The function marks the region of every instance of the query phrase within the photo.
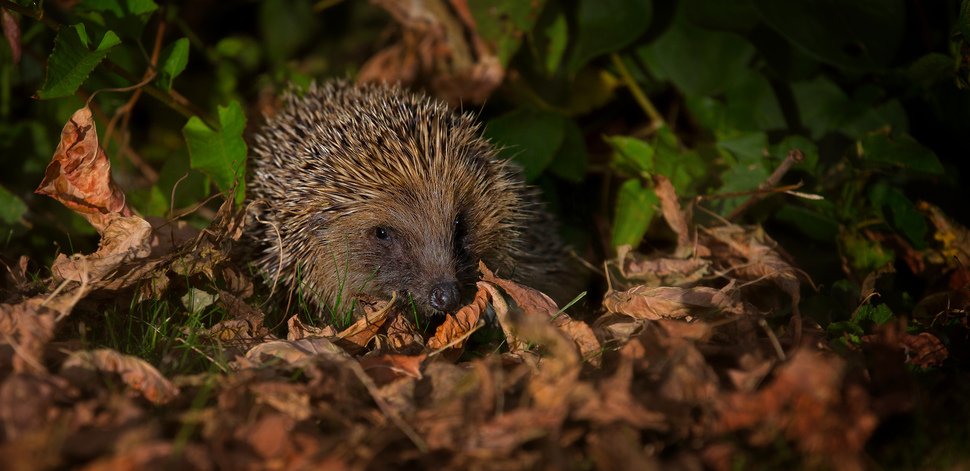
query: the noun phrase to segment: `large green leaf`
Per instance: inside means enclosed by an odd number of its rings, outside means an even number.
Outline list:
[[[538,177],[550,164],[564,141],[567,119],[557,113],[528,109],[520,109],[488,121],[484,135],[500,146],[500,153],[507,158],[511,158],[522,166],[523,174],[527,181],[531,181]]]
[[[468,2],[468,6],[475,20],[478,33],[487,41],[494,45],[498,56],[503,66],[506,66],[511,58],[518,49],[522,40],[532,29],[541,11],[545,1],[500,0],[487,2],[479,1]],[[561,40],[565,40],[565,32],[563,31]]]
[[[655,149],[651,144],[636,138],[624,136],[605,137],[606,142],[613,148],[614,152],[612,159],[613,165],[619,170],[631,176],[638,176],[642,174],[651,174],[654,170],[654,163]]]
[[[652,0],[580,0],[577,16],[577,40],[569,64],[569,69],[573,74],[591,59],[599,55],[615,51],[629,44],[647,30],[652,18]]]
[[[764,21],[781,35],[809,54],[824,62],[850,69],[871,69],[886,65],[893,59],[901,42],[905,24],[905,5],[903,0],[856,0],[847,2],[839,0],[754,0],[753,4]]]
[[[189,150],[191,166],[207,174],[222,192],[235,188],[235,198],[238,203],[244,196],[244,183],[243,178],[247,154],[247,148],[242,136],[246,121],[245,115],[242,108],[238,102],[232,101],[229,105],[218,109],[220,130],[211,130],[199,117],[192,117],[183,128],[183,134]]]
[[[311,38],[318,28],[317,19],[308,0],[266,0],[261,3],[259,19],[259,27],[268,59],[278,63],[288,59]]]
[[[656,40],[641,48],[637,52],[658,79],[670,81],[687,96],[704,95],[714,95],[756,76],[749,70],[749,64],[756,52],[754,47],[741,36],[731,33],[712,31],[697,27],[689,23],[681,14],[671,27]]]
[[[782,111],[770,82],[763,76],[759,74],[752,74],[749,78],[725,92],[726,113],[725,118],[730,127],[742,131],[758,131],[785,128],[787,124]]]
[[[566,180],[574,182],[581,182],[585,177],[589,159],[582,130],[573,120],[565,120],[564,134],[562,143],[549,168],[552,173]]]
[[[62,27],[56,37],[53,51],[48,59],[47,72],[44,85],[37,93],[38,97],[45,99],[56,98],[70,95],[74,93],[113,47],[120,44],[120,40],[114,32],[108,30],[97,42],[89,36],[83,24]],[[97,44],[92,50],[90,46]]]
[[[612,243],[615,248],[626,244],[637,246],[644,237],[655,214],[659,200],[652,188],[643,187],[639,178],[634,178],[626,181],[620,188],[617,196],[616,209],[613,225]]]
[[[926,245],[926,236],[929,230],[926,220],[922,213],[917,209],[915,205],[900,189],[881,183],[873,186],[870,192],[870,199],[878,206],[889,210],[887,219],[895,229],[901,233],[918,249],[923,249]]]
[[[943,175],[943,166],[933,151],[925,147],[910,136],[905,134],[894,137],[879,134],[864,138],[859,143],[863,162],[873,166],[905,169],[931,175]]]

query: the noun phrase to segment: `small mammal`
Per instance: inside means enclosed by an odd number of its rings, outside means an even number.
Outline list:
[[[532,188],[525,184],[514,165],[497,157],[495,146],[482,137],[474,116],[453,111],[445,104],[422,94],[387,85],[355,85],[342,81],[333,81],[311,87],[303,94],[284,94],[284,107],[257,132],[251,149],[249,193],[256,203],[258,224],[249,232],[257,250],[255,263],[265,278],[302,291],[312,302],[322,307],[347,300],[357,293],[387,299],[393,292],[410,299],[421,313],[453,312],[473,295],[480,259],[498,275],[541,290],[562,304],[574,295],[569,278],[569,260],[550,217],[542,209]]]

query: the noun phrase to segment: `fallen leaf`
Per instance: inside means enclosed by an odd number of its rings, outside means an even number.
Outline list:
[[[151,226],[144,220],[137,216],[126,217],[116,217],[106,222],[106,226],[101,229],[102,235],[98,250],[90,255],[75,254],[69,257],[59,253],[51,269],[57,279],[91,283],[106,279],[113,272],[129,262],[149,256],[150,250]]]
[[[389,317],[394,307],[396,296],[389,301],[371,301],[361,300],[364,313],[356,322],[336,335],[335,341],[353,354],[359,353],[369,344]]]
[[[417,379],[422,379],[421,367],[424,361],[427,357],[425,354],[417,355],[382,354],[378,355],[365,356],[359,360],[361,366],[366,373],[374,380],[377,385],[384,385],[402,377],[409,377]]]
[[[346,352],[326,338],[318,337],[295,340],[277,340],[263,343],[255,346],[246,353],[245,358],[255,363],[255,365],[260,365],[274,361],[282,361],[287,364],[294,365],[299,365],[315,355],[322,355],[334,358],[346,358]]]
[[[453,361],[460,357],[463,350],[464,343],[470,333],[477,328],[481,320],[483,312],[490,299],[488,291],[479,287],[472,302],[460,309],[452,315],[447,315],[444,321],[437,329],[434,336],[428,339],[427,347],[432,350],[447,349],[443,353],[446,357]]]
[[[292,315],[287,322],[287,340],[293,341],[307,338],[320,337],[332,337],[336,335],[336,331],[330,324],[322,327],[313,326],[309,326],[303,323],[297,315]]]
[[[111,178],[109,160],[99,145],[96,129],[90,108],[85,107],[76,111],[62,130],[61,138],[52,160],[45,172],[45,177],[35,192],[50,196],[84,217],[100,232],[104,231],[112,220],[120,216],[131,216],[132,212],[125,203],[125,196]]]
[[[654,186],[654,190],[660,202],[661,210],[665,220],[669,226],[677,236],[677,244],[674,254],[674,258],[684,258],[693,253],[689,228],[687,221],[691,219],[681,208],[674,187],[668,178],[660,174],[653,175]]]
[[[663,319],[675,319],[689,317],[704,317],[716,312],[725,312],[736,314],[744,312],[745,308],[732,300],[732,293],[706,287],[683,288],[675,287],[656,287],[638,286],[626,291],[611,291],[606,294],[602,305],[610,312],[619,313],[642,319],[656,320]]]
[[[119,374],[124,383],[133,389],[139,392],[148,400],[156,404],[165,404],[178,395],[179,390],[154,367],[142,359],[129,355],[125,355],[110,349],[96,349],[98,350],[72,352],[61,367],[61,374],[70,377],[73,369],[92,370]]]

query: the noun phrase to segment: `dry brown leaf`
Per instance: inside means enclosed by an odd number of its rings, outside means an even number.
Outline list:
[[[876,334],[866,335],[861,338],[864,345],[881,344],[897,351],[903,351],[905,363],[925,368],[940,366],[949,356],[949,352],[938,337],[928,332],[922,332],[916,335],[906,332],[906,325],[905,320],[880,326]]]
[[[0,423],[4,436],[4,441],[8,442],[29,433],[42,430],[44,426],[53,424],[61,413],[55,406],[55,401],[59,399],[58,394],[71,389],[69,384],[62,378],[45,374],[41,375],[25,373],[13,373],[5,378],[0,387]]]
[[[111,220],[120,216],[131,216],[132,212],[125,203],[125,195],[111,179],[109,159],[99,145],[96,129],[90,108],[85,107],[76,111],[63,128],[60,141],[51,162],[45,172],[45,177],[35,192],[50,196],[86,218],[99,232],[103,231]]]
[[[57,279],[91,283],[102,280],[126,263],[148,256],[150,252],[151,225],[136,215],[127,217],[117,217],[108,221],[102,230],[102,237],[97,251],[90,255],[76,254],[68,257],[60,253],[51,268]]]
[[[383,385],[403,377],[409,377],[417,379],[422,379],[421,367],[424,361],[428,356],[424,354],[418,355],[381,354],[363,357],[359,361],[361,366],[366,373],[374,380],[377,385]]]
[[[656,287],[638,286],[626,291],[610,291],[604,296],[603,305],[608,311],[627,315],[637,318],[653,320],[692,317],[703,317],[719,311],[735,314],[745,310],[733,300],[733,292],[705,287],[682,288],[676,287]]]
[[[428,339],[427,347],[432,350],[448,349],[443,354],[452,361],[456,361],[463,351],[464,343],[468,336],[481,322],[482,314],[490,299],[488,291],[479,287],[472,302],[460,309],[452,315],[447,315],[444,321],[437,329],[434,336]]]
[[[928,215],[931,222],[936,229],[933,238],[942,244],[942,249],[933,262],[951,267],[956,259],[963,267],[970,266],[970,231],[963,225],[947,216],[940,208],[922,200],[917,204],[918,209]]]
[[[309,395],[305,385],[276,381],[256,383],[248,387],[253,394],[257,403],[266,404],[283,413],[297,421],[309,419],[312,415]]]
[[[394,304],[394,297],[389,301],[371,301],[361,300],[364,313],[356,322],[336,335],[336,340],[338,344],[346,348],[353,354],[363,351],[375,336],[391,314]]]
[[[478,36],[474,19],[469,13],[465,0],[431,0],[420,2],[402,2],[391,0],[375,0],[377,4],[389,12],[403,29],[402,38],[367,61],[358,74],[358,82],[379,82],[411,84],[420,79],[430,82],[430,87],[438,96],[455,105],[463,103],[482,103],[503,80],[505,71],[491,47]]]
[[[654,190],[660,202],[661,210],[665,220],[669,226],[677,236],[677,246],[674,253],[674,258],[684,258],[688,256],[693,252],[688,224],[689,217],[685,214],[680,205],[674,187],[668,178],[659,174],[653,175],[654,186]]]
[[[346,352],[332,343],[329,339],[321,337],[314,337],[295,340],[277,340],[264,343],[255,346],[246,353],[245,358],[257,365],[281,361],[291,365],[299,365],[315,355],[322,355],[332,358],[346,358]]]
[[[142,359],[129,355],[125,355],[110,349],[98,349],[90,351],[78,351],[72,352],[62,365],[61,374],[70,377],[73,369],[94,370],[119,374],[126,385],[139,392],[147,399],[156,404],[164,404],[178,395],[179,390],[154,367]]]
[[[322,327],[312,326],[307,326],[301,321],[297,315],[293,315],[287,322],[287,340],[293,341],[306,338],[321,337],[332,337],[336,335],[336,331],[330,324]]]
[[[17,372],[46,373],[46,368],[43,360],[45,348],[49,342],[53,338],[57,312],[45,305],[41,298],[33,298],[15,305],[5,304],[0,305],[0,372],[9,365]]]
[[[425,350],[425,339],[412,322],[399,312],[393,318],[386,322],[380,334],[376,337],[377,345],[376,351],[393,353],[410,354],[417,354]]]
[[[778,368],[774,378],[767,386],[755,393],[737,392],[720,397],[719,428],[724,431],[750,430],[749,441],[756,446],[766,446],[776,439],[779,430],[801,450],[809,461],[821,461],[814,464],[836,469],[853,470],[864,469],[863,452],[866,442],[879,421],[871,410],[869,396],[860,385],[846,382],[846,366],[844,361],[832,355],[803,349],[794,354],[789,362]]]
[[[649,286],[680,286],[691,285],[702,279],[710,270],[710,261],[700,258],[681,259],[671,258],[657,258],[649,259],[638,253],[628,251],[619,256],[621,272],[624,277],[634,280],[639,280]]]

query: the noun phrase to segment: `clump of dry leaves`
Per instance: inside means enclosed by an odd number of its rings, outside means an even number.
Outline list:
[[[171,220],[151,224],[129,210],[110,178],[89,111],[81,109],[64,128],[62,141],[40,189],[85,215],[103,236],[96,253],[57,258],[47,290],[36,296],[24,296],[25,263],[8,269],[13,291],[0,309],[0,458],[6,469],[147,469],[178,466],[187,469],[378,469],[405,466],[456,469],[651,469],[661,467],[732,469],[739,453],[787,444],[796,463],[838,469],[866,468],[865,446],[882,418],[908,408],[907,397],[882,374],[827,350],[822,336],[799,314],[800,291],[811,283],[760,228],[725,224],[713,227],[694,227],[668,181],[658,175],[656,185],[665,221],[678,237],[673,252],[647,255],[625,250],[606,269],[610,284],[600,309],[580,319],[566,314],[542,293],[495,275],[483,264],[476,298],[430,331],[419,329],[398,302],[367,301],[357,322],[342,330],[311,325],[290,314],[282,338],[252,297],[252,285],[227,255],[244,227],[244,213],[226,202],[209,228],[198,232]],[[208,373],[166,375],[144,359],[79,342],[71,314],[109,298],[158,299],[179,290],[207,296],[230,316],[205,328],[197,354],[216,365]],[[911,335],[897,325],[862,340],[880,364],[932,366],[947,360],[947,349],[930,333]],[[221,281],[227,289],[210,292],[173,283],[193,277]],[[471,348],[476,331],[493,330],[503,340],[487,350]],[[788,312],[792,322],[777,322],[778,313]],[[224,367],[214,357],[230,359]]]

